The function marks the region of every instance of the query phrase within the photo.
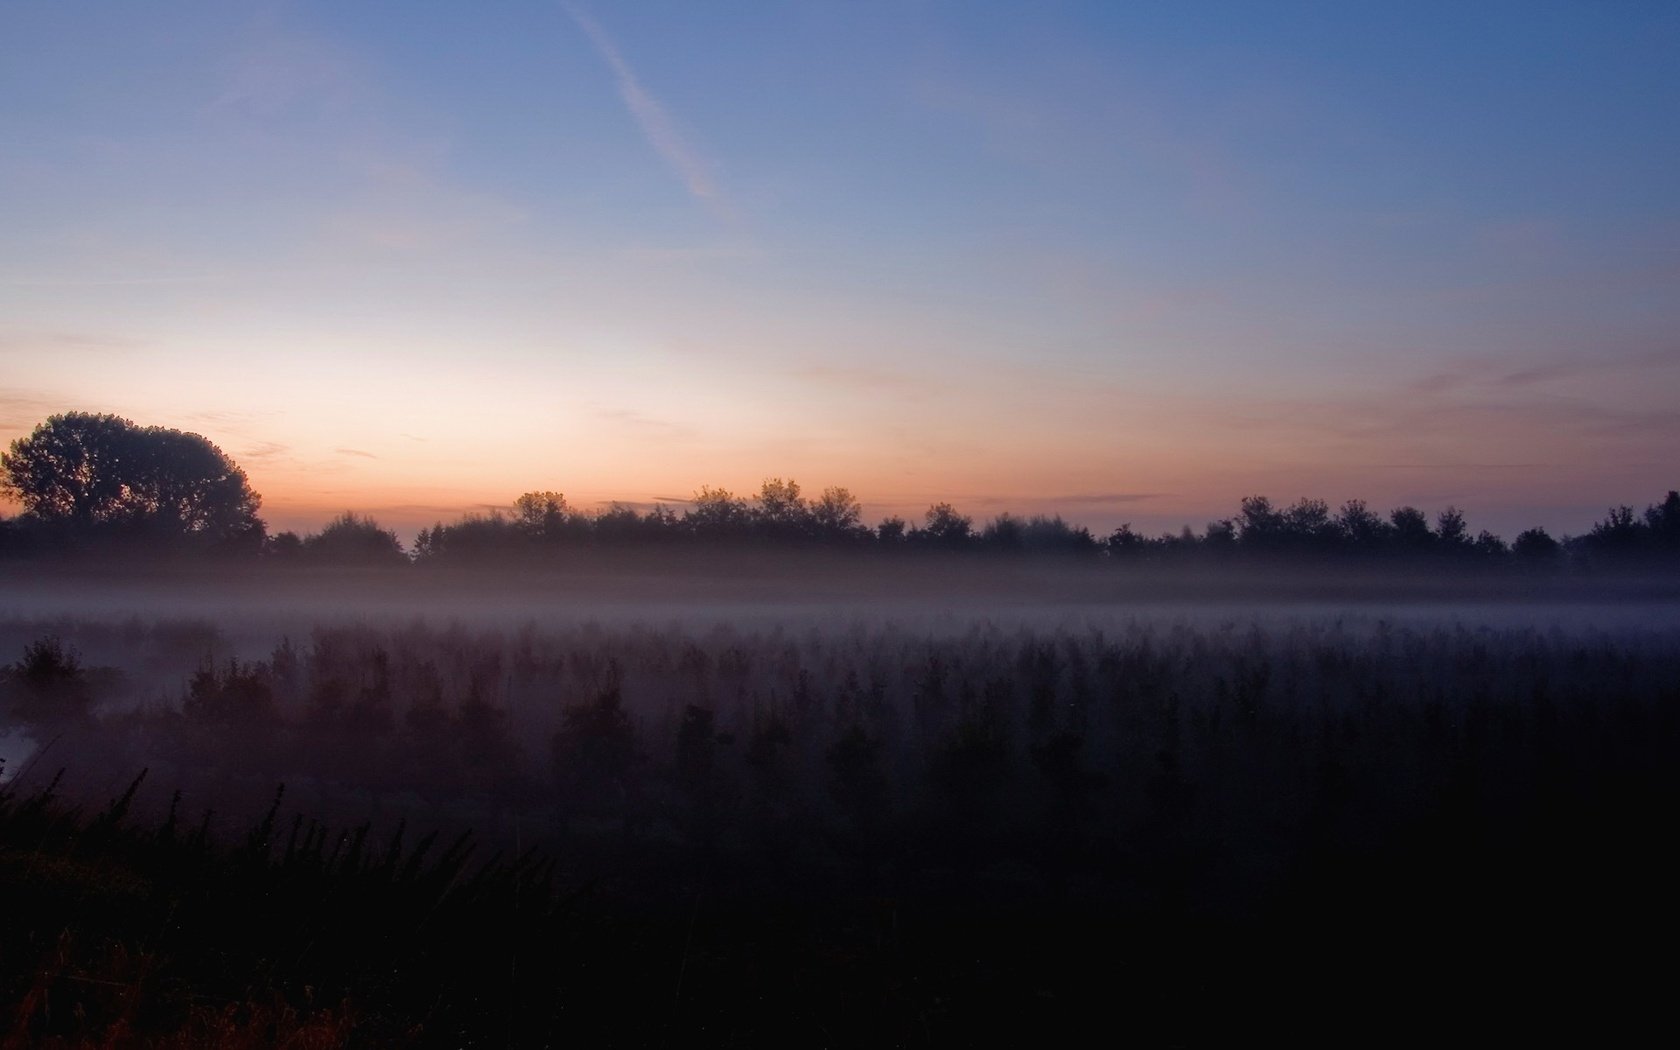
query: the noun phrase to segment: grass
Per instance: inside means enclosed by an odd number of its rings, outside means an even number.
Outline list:
[[[1664,980],[1641,953],[1676,932],[1667,828],[1680,795],[1680,633],[1659,624],[1635,631],[1298,618],[917,629],[881,624],[792,628],[324,626],[259,658],[192,659],[161,624],[153,646],[125,624],[121,652],[153,672],[175,660],[175,691],[162,702],[118,704],[121,676],[89,656],[76,665],[96,696],[58,724],[32,723],[67,772],[49,787],[41,764],[0,793],[0,996],[15,1045],[114,1046],[277,1045],[957,1045],[1008,1034],[1042,1038],[1103,1017],[1133,1038],[1172,1041],[1252,1023],[1366,1036],[1457,1012],[1472,1026],[1631,1022]],[[78,643],[100,650],[100,625],[82,624]]]

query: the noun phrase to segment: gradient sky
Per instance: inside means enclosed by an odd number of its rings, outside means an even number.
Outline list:
[[[971,514],[1056,511],[1102,531],[1126,520],[1151,532],[1230,515],[1245,493],[1464,508],[1474,529],[1583,531],[1612,504],[1653,502],[1680,481],[1680,4],[1665,3],[1229,4],[1171,3],[58,3],[15,0],[0,8],[0,435],[10,442],[56,411],[106,411],[206,435],[247,469],[272,527],[310,529],[352,507],[404,532],[537,489],[560,489],[576,504],[685,498],[704,483],[751,493],[767,475],[851,487],[871,520],[949,499]]]

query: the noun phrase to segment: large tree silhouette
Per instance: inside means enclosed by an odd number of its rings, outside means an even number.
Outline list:
[[[142,427],[115,415],[72,412],[51,416],[28,436],[16,440],[0,458],[0,487],[23,502],[29,517],[49,526],[79,530],[112,530],[159,538],[198,537],[214,541],[261,538],[264,527],[257,514],[261,498],[251,489],[243,471],[217,447],[202,436],[161,427]]]

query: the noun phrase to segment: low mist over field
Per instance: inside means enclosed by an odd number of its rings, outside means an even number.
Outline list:
[[[161,602],[169,615],[136,615],[128,589],[102,610],[93,591],[60,593],[51,612],[0,619],[7,762],[0,828],[39,831],[69,861],[110,840],[145,883],[111,914],[154,938],[180,981],[219,989],[198,952],[296,959],[281,969],[388,1012],[323,1020],[375,1037],[429,1041],[404,1025],[460,1034],[515,1019],[524,1031],[580,1016],[603,1023],[627,980],[681,982],[623,1031],[641,1034],[722,1023],[758,1039],[810,1017],[847,1040],[937,1026],[940,1042],[1052,1024],[1014,997],[1061,999],[1055,1024],[1083,1015],[1090,994],[1152,1018],[1209,985],[1246,1010],[1274,1009],[1284,988],[1306,979],[1350,1008],[1473,975],[1444,948],[1475,929],[1477,992],[1499,1002],[1645,986],[1654,975],[1622,954],[1621,922],[1671,929],[1673,863],[1649,832],[1680,798],[1672,757],[1680,734],[1680,622],[1674,602],[1046,601],[1030,592],[917,593],[817,602],[744,585],[652,602],[597,588],[521,608],[511,590],[423,607],[415,590],[381,594],[364,579],[356,590],[278,593],[269,608],[205,585]],[[275,928],[217,925],[204,878],[222,874],[295,917]],[[397,937],[378,944],[344,936],[348,909]],[[152,927],[163,907],[203,909],[206,923]],[[78,838],[73,816],[40,826],[44,805],[97,814]],[[443,926],[408,925],[438,907],[453,917]]]
[[[1245,526],[1226,547],[1038,553],[981,546],[832,547],[743,535],[730,542],[510,548],[503,557],[409,561],[164,552],[115,543],[16,559],[0,568],[0,873],[23,902],[9,929],[58,959],[3,986],[27,1004],[45,988],[74,996],[80,975],[127,988],[143,965],[167,972],[175,990],[150,999],[158,1027],[217,1024],[356,1044],[445,1045],[504,1028],[535,1044],[571,1022],[638,1042],[720,1026],[749,1043],[812,1024],[840,1043],[912,1036],[936,1044],[1068,1030],[1121,1004],[1150,1032],[1193,1009],[1209,989],[1247,1015],[1277,1011],[1303,980],[1353,1012],[1475,981],[1479,1005],[1569,994],[1588,1002],[1652,985],[1620,930],[1674,930],[1673,863],[1650,832],[1680,800],[1680,593],[1664,548],[1585,546],[1518,558],[1435,545],[1406,555],[1269,547]],[[28,1031],[99,1031],[105,1006],[83,999],[86,1023],[29,1013]]]

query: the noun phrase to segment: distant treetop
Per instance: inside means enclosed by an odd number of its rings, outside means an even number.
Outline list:
[[[246,541],[259,545],[265,528],[257,514],[261,498],[252,490],[244,472],[216,446],[200,435],[155,426],[143,427],[116,415],[73,412],[51,416],[0,456],[0,487],[23,503],[28,517],[61,529],[162,539],[194,538],[211,542]]]

